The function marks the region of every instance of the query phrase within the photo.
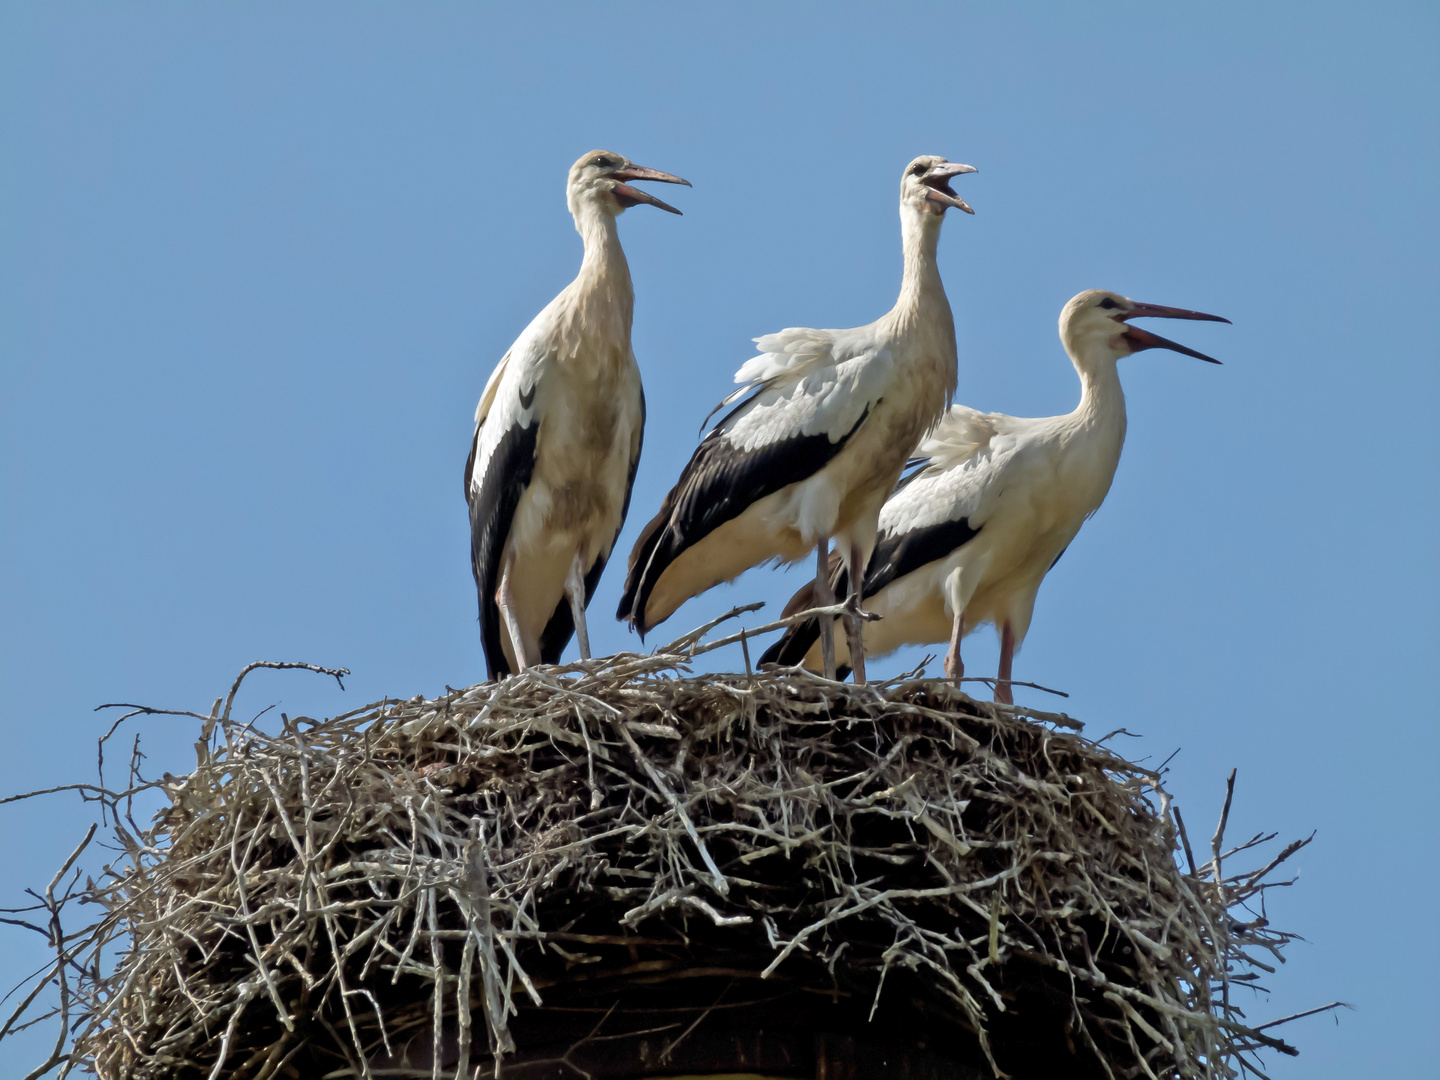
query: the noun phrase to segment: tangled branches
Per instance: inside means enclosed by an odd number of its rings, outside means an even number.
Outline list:
[[[973,701],[946,682],[914,678],[854,687],[794,671],[682,678],[683,651],[547,667],[431,700],[387,701],[330,720],[287,719],[274,736],[229,719],[228,704],[204,717],[195,772],[161,782],[172,804],[139,834],[115,825],[126,855],[103,880],[39,898],[66,1009],[54,1062],[109,1078],[414,1076],[611,1077],[707,1072],[816,1076],[841,1057],[850,1076],[1066,1075],[1165,1078],[1234,1076],[1261,1049],[1294,1050],[1244,1017],[1235,999],[1289,940],[1258,912],[1269,873],[1308,840],[1294,843],[1256,871],[1230,873],[1224,860],[1271,837],[1223,850],[1223,825],[1200,867],[1157,778],[1084,737],[1067,717]],[[67,896],[104,905],[98,924],[67,936],[59,917]]]

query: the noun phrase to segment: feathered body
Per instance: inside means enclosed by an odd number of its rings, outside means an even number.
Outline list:
[[[631,346],[634,293],[628,265],[619,241],[616,218],[637,192],[614,178],[679,180],[633,166],[618,155],[597,152],[578,161],[571,174],[569,204],[585,246],[579,275],[531,321],[492,373],[480,401],[464,480],[472,527],[472,566],[479,596],[482,641],[492,679],[539,661],[557,662],[597,584],[625,518],[642,443],[645,409],[640,373]],[[520,655],[497,593],[508,569],[511,615],[524,649]]]
[[[958,639],[987,621],[1002,631],[1002,678],[1009,679],[1008,661],[1027,635],[1040,583],[1109,492],[1121,456],[1127,423],[1124,395],[1116,365],[1117,358],[1155,344],[1200,356],[1146,332],[1116,324],[1114,313],[1214,319],[1191,312],[1136,304],[1115,294],[1093,291],[1076,296],[1061,315],[1061,337],[1081,380],[1081,398],[1076,410],[1058,417],[1021,418],[953,405],[932,435],[919,446],[916,470],[902,481],[880,512],[877,546],[864,574],[863,606],[882,617],[864,624],[866,653],[881,656],[907,644],[953,643],[953,665],[959,665]],[[819,669],[819,631],[812,622],[790,629],[761,659]],[[786,615],[814,606],[813,587],[807,585],[790,600]],[[846,570],[836,563],[832,570],[842,587]]]
[[[1117,416],[1077,418],[1088,403],[1067,416],[1035,419],[980,413],[961,405],[952,406],[934,434],[919,446],[917,470],[886,502],[880,513],[877,545],[867,569],[863,591],[865,608],[883,617],[865,626],[866,653],[881,657],[905,645],[944,642],[950,637],[957,599],[964,610],[967,634],[983,623],[1011,626],[1018,647],[1028,630],[1040,582],[1107,495],[1123,446],[1125,419],[1122,395]],[[808,587],[787,606],[788,615],[813,605]],[[803,663],[818,670],[818,644],[805,649]],[[792,644],[789,654],[765,659],[796,663]],[[837,563],[837,589],[847,584]],[[837,641],[837,661],[849,661]],[[818,632],[804,635],[817,643]]]
[[[618,614],[643,633],[672,614],[686,600],[767,560],[794,561],[832,537],[839,551],[869,557],[880,509],[903,469],[909,451],[941,415],[956,386],[956,346],[952,316],[935,259],[942,216],[926,206],[926,186],[911,166],[902,185],[903,278],[899,298],[891,311],[867,326],[840,330],[792,328],[755,339],[761,353],[740,368],[735,379],[743,388],[725,402],[752,393],[708,433],[632,551],[625,593]],[[945,178],[970,169],[927,157],[916,161]]]

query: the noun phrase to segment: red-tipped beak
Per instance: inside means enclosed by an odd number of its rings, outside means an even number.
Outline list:
[[[945,163],[932,167],[921,180],[929,189],[926,200],[939,208],[937,212],[942,214],[947,207],[954,207],[973,215],[974,211],[950,186],[949,181],[952,177],[979,171],[972,166],[956,163]]]
[[[648,168],[634,165],[629,165],[611,174],[612,178],[616,181],[613,191],[621,205],[627,208],[643,202],[680,216],[681,211],[644,191],[633,187],[624,181],[641,180],[661,182],[692,186],[689,181],[674,175]]]
[[[1129,344],[1132,353],[1151,348],[1162,348],[1216,364],[1222,362],[1204,354],[1139,327],[1127,326],[1120,336]],[[1154,317],[1222,322],[1229,324],[1230,320],[1217,316],[1187,309],[1140,303],[1136,303],[1129,311],[1116,316],[1117,320],[1124,323],[1131,319],[1142,317]]]

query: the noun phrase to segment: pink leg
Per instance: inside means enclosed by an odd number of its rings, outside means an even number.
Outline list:
[[[964,675],[964,666],[961,656],[961,643],[964,633],[964,612],[962,608],[954,616],[952,627],[952,633],[949,646],[945,659],[945,671],[947,676],[956,682],[957,688]]]
[[[1012,668],[1015,645],[1014,633],[1008,620],[1002,627],[998,678],[993,699],[998,703],[1013,704],[1013,697],[1009,681],[1012,677]]]
[[[584,572],[578,550],[573,559],[564,587],[565,592],[570,604],[580,657],[583,661],[591,659],[585,608],[585,593]]]
[[[820,607],[834,605],[835,597],[829,581],[829,537],[823,537],[817,545],[817,564],[815,584],[815,604]],[[834,639],[834,621],[829,615],[820,619],[820,633],[823,673],[826,679],[834,679],[836,673]]]
[[[517,667],[519,671],[524,671],[531,663],[525,652],[525,647],[514,608],[514,601],[511,585],[511,579],[515,559],[514,552],[505,555],[495,599],[511,641]]]
[[[858,684],[866,682],[865,649],[863,638],[864,619],[858,615],[846,616],[845,622],[850,663],[853,675],[853,681]],[[858,609],[865,568],[861,556],[861,550],[858,545],[852,545],[849,552],[849,567],[850,597],[854,598]]]

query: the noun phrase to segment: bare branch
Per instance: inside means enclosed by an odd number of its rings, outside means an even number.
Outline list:
[[[53,959],[19,989],[0,1038],[41,1021],[60,1027],[44,1068],[109,1075],[189,1075],[271,1080],[298,1072],[357,1077],[494,1074],[501,1058],[525,1054],[536,1011],[592,992],[597,1013],[544,1068],[569,1076],[599,1075],[595,1062],[646,1035],[681,1071],[723,1010],[786,1008],[796,994],[823,996],[859,1026],[883,1009],[916,1009],[974,1041],[956,1052],[1002,1070],[1018,1051],[1013,1026],[995,1023],[1010,994],[1070,987],[1042,1022],[1070,1031],[1086,1072],[1215,1080],[1254,1066],[1256,1052],[1294,1052],[1268,1030],[1316,1010],[1255,1026],[1230,1002],[1230,982],[1254,986],[1291,940],[1265,913],[1266,876],[1310,840],[1297,841],[1265,860],[1266,833],[1224,850],[1235,776],[1232,771],[1209,862],[1197,869],[1182,819],[1156,773],[1083,736],[1068,716],[978,701],[922,671],[856,687],[794,668],[679,678],[693,656],[774,628],[847,612],[837,604],[702,644],[719,619],[649,656],[631,653],[547,667],[429,699],[386,699],[327,720],[283,720],[276,735],[228,719],[244,675],[258,667],[299,668],[339,678],[345,671],[297,664],[252,664],[208,713],[120,705],[125,715],[177,715],[201,720],[195,771],[115,792],[103,784],[59,786],[100,804],[119,854],[93,881],[81,874],[79,847],[32,905],[0,917],[49,941]],[[125,799],[157,786],[170,802],[146,827],[129,818]],[[673,1003],[660,1018],[617,1007],[615,996],[640,987]],[[74,900],[101,914],[88,927],[61,929]]]
[[[225,701],[221,717],[228,722],[233,703],[241,684],[248,674],[257,669],[294,670],[304,670],[333,677],[343,692],[344,688],[342,677],[351,674],[348,668],[327,668],[301,662],[286,662],[256,661],[246,666],[237,677]]]

